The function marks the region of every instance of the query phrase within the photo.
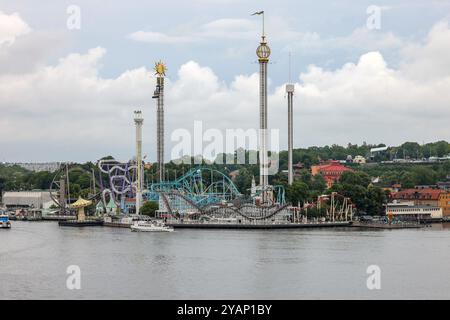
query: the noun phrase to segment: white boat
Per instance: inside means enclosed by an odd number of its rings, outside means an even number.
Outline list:
[[[136,221],[131,226],[131,231],[153,232],[172,232],[174,231],[173,227],[166,226],[165,224],[161,222],[151,221]]]
[[[0,214],[0,228],[11,228],[11,224],[9,220],[9,216],[6,214]]]

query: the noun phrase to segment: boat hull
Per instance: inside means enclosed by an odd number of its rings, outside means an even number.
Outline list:
[[[139,226],[131,226],[131,231],[138,232],[172,232],[175,230],[172,228],[155,228]]]
[[[10,222],[5,222],[7,223],[3,222],[0,222],[0,229],[10,229],[11,227],[11,226]]]

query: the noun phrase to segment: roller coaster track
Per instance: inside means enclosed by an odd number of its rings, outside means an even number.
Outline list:
[[[161,196],[164,203],[166,207],[169,212],[169,214],[170,214],[174,213],[172,212],[172,208],[171,208],[169,200],[167,199],[167,195],[164,193],[162,193]]]
[[[257,206],[253,205],[253,206],[248,208],[254,210],[258,210],[262,213],[256,216],[251,216],[243,212],[242,211],[242,207],[238,208],[236,208],[236,212],[242,216],[250,220],[263,220],[271,218],[289,206],[286,203],[285,205],[279,206],[273,206],[267,207]],[[266,213],[271,209],[274,209],[272,208],[277,207],[273,212]]]
[[[203,207],[198,206],[197,204],[188,197],[184,195],[177,191],[172,191],[170,192],[162,192],[161,196],[170,214],[172,214],[173,210],[170,204],[168,197],[170,196],[174,197],[178,197],[185,201],[190,205],[197,211],[199,216],[213,216],[219,212],[224,211],[234,212],[236,215],[241,216],[249,220],[263,220],[268,219],[274,216],[286,208],[289,205],[276,206],[278,205],[264,206],[257,206],[253,204],[245,203],[242,205],[237,207],[235,206],[224,206],[220,203],[209,204]]]
[[[169,181],[153,183],[148,186],[149,194],[150,198],[154,198],[154,194],[158,194],[161,192],[167,192],[177,191],[191,198],[190,200],[197,199],[197,206],[200,202],[206,204],[211,202],[215,202],[219,198],[223,198],[227,200],[231,200],[242,195],[229,177],[217,170],[202,166],[191,169],[180,177],[173,181]]]
[[[179,192],[174,190],[175,191],[163,192],[161,194],[162,198],[163,196],[163,201],[170,211],[172,210],[170,204],[169,200],[168,200],[167,196],[173,196],[182,198],[185,201],[199,211],[202,211],[200,207],[193,201],[188,197]]]

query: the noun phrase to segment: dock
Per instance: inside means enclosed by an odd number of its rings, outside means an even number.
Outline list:
[[[373,222],[368,223],[360,222],[353,222],[351,226],[353,227],[371,229],[415,229],[424,227],[424,225],[417,224],[413,223],[404,223],[392,224]]]
[[[59,221],[58,224],[59,226],[70,227],[79,227],[98,226],[103,226],[103,221],[99,220],[86,220],[82,221],[74,220],[66,220],[64,221]]]
[[[103,226],[108,227],[126,228],[130,228],[131,224],[130,223],[114,222],[103,222]]]
[[[47,216],[42,216],[42,219],[40,220],[47,221],[65,221],[72,220],[76,219],[76,216],[62,215],[45,215]]]
[[[12,221],[62,221],[73,220],[77,218],[74,216],[52,216],[32,217],[21,217],[19,218],[15,216],[11,216],[9,219]]]
[[[351,226],[351,222],[349,221],[347,222],[324,222],[302,223],[286,223],[280,224],[276,223],[272,224],[264,223],[249,224],[241,223],[242,224],[234,223],[208,223],[190,222],[186,222],[166,223],[167,226],[170,226],[176,229],[186,228],[187,229],[195,229],[193,228],[202,229],[290,229],[313,228],[321,228],[342,227],[346,227]]]

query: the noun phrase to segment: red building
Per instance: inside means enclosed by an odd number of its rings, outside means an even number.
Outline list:
[[[414,202],[415,205],[424,205],[435,206],[435,207],[439,206],[439,200],[441,193],[445,193],[445,190],[429,188],[412,188],[410,189],[405,189],[401,191],[397,192],[391,193],[391,198],[400,202],[407,201]]]
[[[311,172],[313,176],[320,174],[323,176],[327,184],[328,189],[336,182],[340,179],[344,171],[350,171],[352,172],[355,171],[343,165],[337,161],[328,161],[330,162],[325,162],[318,165],[311,166]]]

